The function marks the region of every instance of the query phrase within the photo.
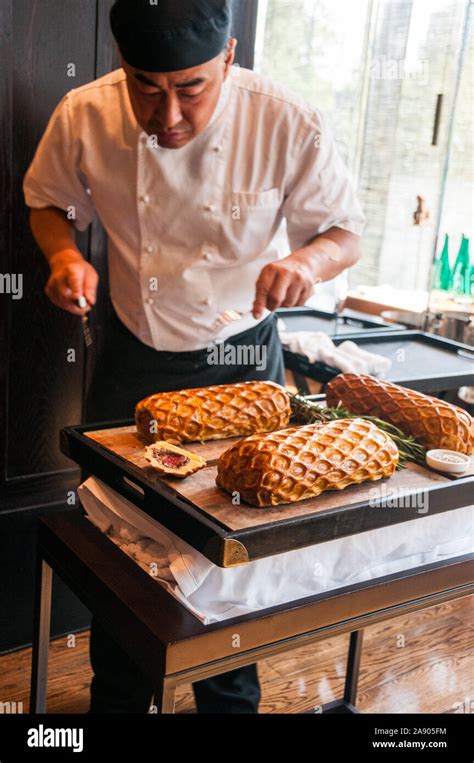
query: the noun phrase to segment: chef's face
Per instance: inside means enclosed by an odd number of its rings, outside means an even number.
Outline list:
[[[234,59],[236,40],[231,38],[226,52],[199,66],[174,72],[161,73],[144,71],[130,66],[121,58],[121,65],[126,73],[128,90],[131,103],[137,122],[148,135],[156,135],[158,144],[165,148],[176,149],[185,145],[205,129],[213,113],[218,101],[222,85],[227,76]]]

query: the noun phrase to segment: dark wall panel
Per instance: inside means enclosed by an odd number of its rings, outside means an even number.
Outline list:
[[[60,454],[58,443],[59,429],[66,425],[81,422],[86,357],[79,320],[52,306],[43,292],[48,275],[48,267],[30,232],[22,190],[22,180],[53,109],[67,91],[94,79],[117,65],[106,19],[110,2],[91,0],[40,0],[0,0],[0,68],[0,117],[2,121],[0,143],[2,206],[0,210],[0,273],[23,273],[23,297],[20,301],[0,293],[0,579],[0,653],[31,643],[33,620],[33,585],[37,515],[47,510],[65,510],[66,494],[78,485],[80,474],[75,465]],[[55,575],[53,587],[52,637],[68,633],[89,626],[90,613]],[[84,255],[89,258],[93,240],[97,258],[105,258],[104,242],[99,225],[79,236],[77,240]],[[66,354],[69,348],[76,348],[76,363],[68,363]],[[68,77],[67,65],[75,64],[75,77]]]
[[[81,392],[83,380],[83,343],[78,319],[54,307],[43,293],[48,268],[29,231],[21,184],[23,177],[53,109],[66,91],[94,79],[96,6],[95,0],[65,3],[58,0],[31,2],[14,2],[11,17],[11,52],[13,64],[13,80],[11,110],[12,135],[11,220],[11,247],[10,260],[13,272],[23,274],[23,299],[10,301],[9,355],[7,393],[7,444],[5,475],[7,480],[68,469],[72,466],[60,453],[58,447],[58,430],[67,423],[77,422],[81,416]],[[76,350],[76,362],[68,362],[67,354],[70,349]],[[81,245],[87,252],[88,234],[81,236]],[[76,77],[68,77],[68,68],[73,63]]]
[[[258,0],[232,0],[233,24],[232,29],[232,33],[237,39],[236,61],[240,66],[251,69],[253,68],[254,60],[254,50],[256,31],[258,4]]]

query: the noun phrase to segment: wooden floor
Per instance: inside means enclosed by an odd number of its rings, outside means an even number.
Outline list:
[[[366,713],[447,713],[474,712],[474,704],[468,697],[474,697],[473,624],[474,597],[465,597],[366,628],[365,632],[357,704],[360,711]],[[339,636],[314,645],[306,646],[259,663],[259,674],[262,687],[261,713],[300,713],[340,697],[343,691],[348,636]],[[88,656],[89,631],[55,640],[51,645],[49,666],[48,713],[84,713],[88,710],[91,672]],[[23,702],[23,712],[28,712],[31,648],[0,656],[0,702]],[[182,686],[177,693],[177,712],[187,713],[196,711],[190,686]]]

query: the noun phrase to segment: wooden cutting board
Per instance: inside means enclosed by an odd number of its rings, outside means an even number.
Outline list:
[[[267,508],[255,508],[244,504],[234,505],[229,495],[215,485],[217,459],[220,454],[241,437],[198,443],[187,443],[185,448],[205,458],[208,463],[205,468],[183,479],[160,476],[148,463],[143,455],[145,445],[137,436],[136,427],[131,426],[85,432],[84,435],[92,439],[102,447],[127,462],[142,470],[149,482],[162,482],[173,492],[184,498],[230,531],[236,531],[298,517],[302,517],[320,512],[349,506],[377,498],[382,488],[389,496],[396,492],[404,494],[414,491],[425,490],[439,484],[448,484],[452,479],[425,467],[410,463],[406,468],[396,472],[392,477],[377,481],[354,485],[340,491],[330,491],[304,501]],[[474,475],[474,457],[472,460],[470,473]]]

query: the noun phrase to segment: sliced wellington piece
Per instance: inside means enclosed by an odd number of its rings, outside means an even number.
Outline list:
[[[342,490],[350,485],[391,476],[396,469],[399,457],[398,448],[388,434],[369,421],[357,418],[333,420],[327,423],[311,424],[270,433],[253,435],[232,445],[218,458],[216,485],[230,493],[238,493],[244,502],[260,507],[296,502],[313,497],[330,490]]]
[[[340,405],[353,414],[376,416],[396,426],[428,449],[449,449],[469,455],[473,452],[474,442],[474,421],[467,411],[437,398],[426,395],[368,375],[346,373],[334,377],[326,386],[326,400],[328,406],[333,407]]]
[[[218,385],[160,393],[149,396],[137,404],[135,411],[135,419],[138,433],[147,442],[158,440],[171,440],[177,443],[218,439],[280,429],[288,424],[291,412],[289,397],[284,387],[271,381],[255,382],[251,381],[225,385]]]
[[[206,466],[206,460],[200,456],[166,441],[158,441],[145,448],[145,457],[154,468],[161,473],[182,478],[196,472]]]

